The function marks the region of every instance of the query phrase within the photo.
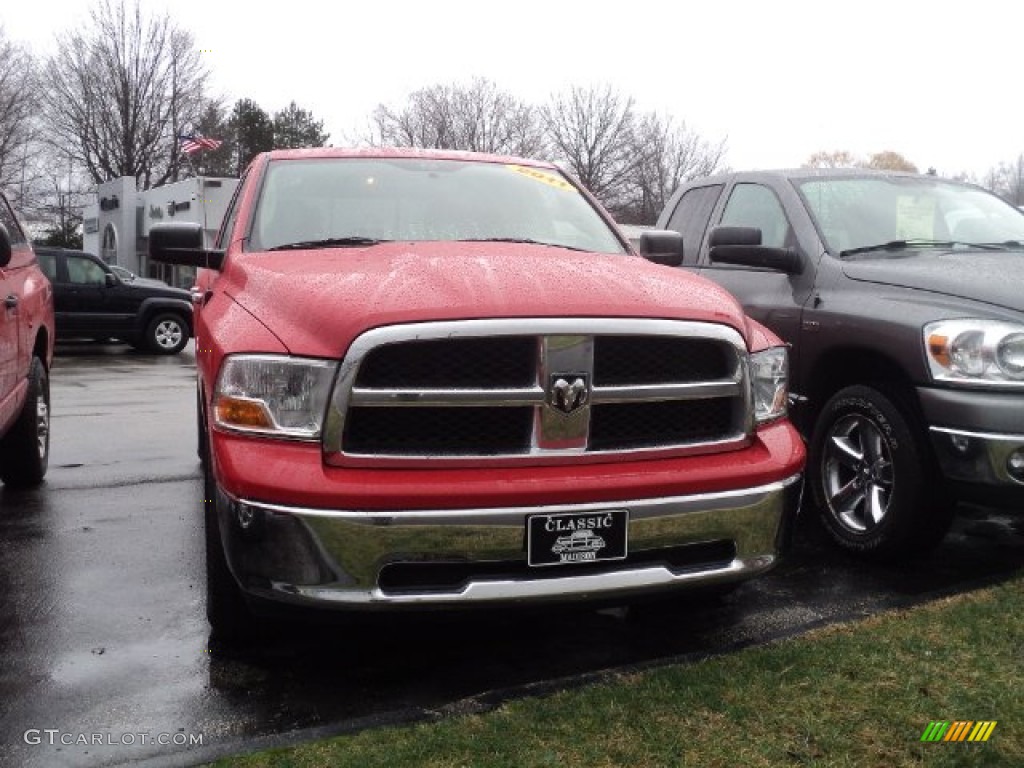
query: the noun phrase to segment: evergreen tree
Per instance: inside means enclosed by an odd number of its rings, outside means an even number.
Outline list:
[[[323,122],[314,120],[312,112],[299,108],[293,100],[288,107],[275,113],[273,127],[274,134],[273,139],[273,148],[289,148],[320,147],[326,144],[329,134],[323,131]]]
[[[234,160],[235,175],[240,176],[258,153],[271,150],[274,145],[274,125],[267,113],[250,99],[240,99],[235,104],[228,123],[230,135],[235,143]]]
[[[205,103],[200,117],[193,126],[193,133],[198,136],[221,140],[221,145],[215,150],[204,149],[191,155],[191,161],[197,175],[229,177],[237,175],[236,157],[237,151],[237,142],[224,106],[219,102],[210,100]]]

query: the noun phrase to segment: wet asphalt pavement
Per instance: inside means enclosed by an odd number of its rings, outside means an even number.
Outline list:
[[[792,556],[768,577],[746,585],[721,600],[658,602],[633,608],[408,618],[400,622],[317,627],[296,623],[281,624],[246,650],[211,647],[204,612],[204,571],[200,473],[195,451],[193,351],[168,359],[137,354],[128,347],[87,345],[60,348],[52,376],[53,440],[50,470],[44,487],[19,494],[0,489],[0,766],[84,766],[125,764],[190,765],[218,756],[377,725],[487,709],[511,697],[535,694],[598,680],[615,669],[695,659],[997,581],[1024,572],[1024,528],[1018,520],[980,509],[966,509],[949,537],[931,558],[907,567],[868,566],[833,550],[810,520],[801,520]]]

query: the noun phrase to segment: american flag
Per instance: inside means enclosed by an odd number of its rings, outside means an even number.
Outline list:
[[[184,136],[179,136],[182,150],[187,154],[192,154],[203,149],[215,150],[223,143],[220,140],[207,137],[197,136]]]

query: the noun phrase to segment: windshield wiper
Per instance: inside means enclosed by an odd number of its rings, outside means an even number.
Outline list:
[[[266,249],[270,251],[289,250],[298,250],[337,247],[353,247],[374,245],[389,241],[359,236],[329,238],[296,242],[279,245]]]
[[[530,244],[567,249],[577,251],[587,252],[587,249],[559,243],[551,243],[528,238],[500,237],[495,237],[491,238],[459,238],[458,242],[494,242],[513,243]]]
[[[848,249],[840,251],[840,258],[858,254],[880,251],[901,250],[926,247],[943,248],[955,248],[959,246],[984,250],[1006,250],[1008,244],[988,243],[976,243],[954,240],[919,239],[895,240],[877,244]]]

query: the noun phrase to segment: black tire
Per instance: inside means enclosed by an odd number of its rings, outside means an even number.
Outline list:
[[[47,371],[41,359],[34,356],[30,365],[28,395],[21,412],[12,427],[0,442],[0,478],[8,487],[15,488],[33,487],[41,483],[46,473],[48,465],[50,438],[50,391]]]
[[[253,638],[258,625],[244,598],[241,589],[231,572],[227,562],[218,523],[216,488],[208,465],[204,473],[204,512],[206,555],[206,614],[211,627],[213,639],[230,644],[241,644]]]
[[[826,403],[816,422],[809,452],[807,474],[824,527],[838,544],[852,552],[887,561],[926,553],[944,537],[952,521],[953,506],[943,490],[924,432],[910,399],[888,385],[865,386],[857,385],[840,390]]]
[[[187,323],[181,315],[171,312],[157,314],[151,319],[147,326],[143,342],[150,351],[160,354],[177,354],[187,345],[189,338],[189,328]]]
[[[205,469],[208,465],[208,436],[206,430],[204,411],[201,391],[197,388],[197,400],[196,404],[197,424],[197,455],[200,461],[201,466]]]

